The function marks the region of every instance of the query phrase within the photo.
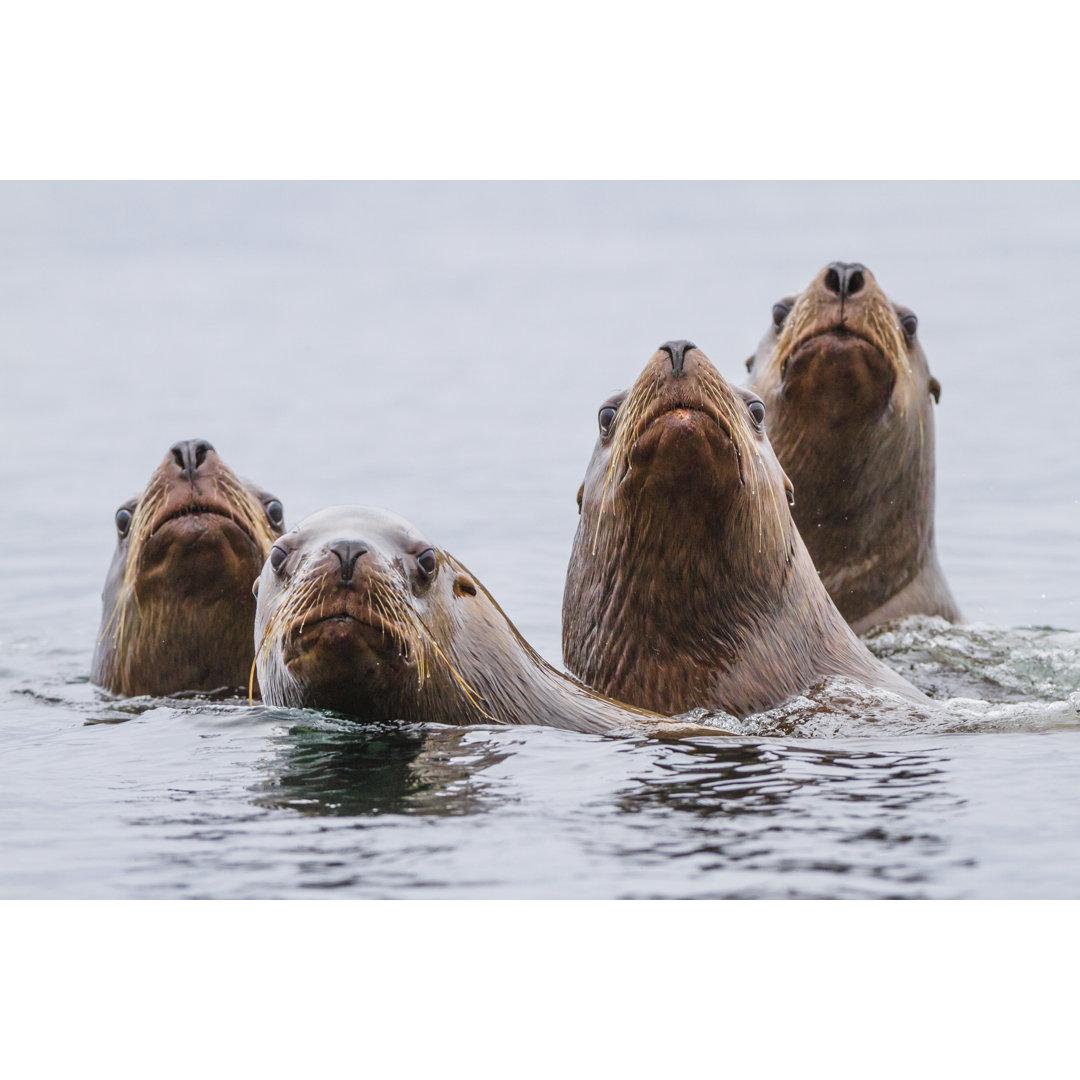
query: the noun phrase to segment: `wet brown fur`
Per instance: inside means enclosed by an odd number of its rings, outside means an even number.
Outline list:
[[[581,516],[573,545],[563,603],[563,656],[569,670],[600,692],[659,712],[676,713],[702,706],[743,716],[772,707],[836,674],[923,700],[916,690],[873,658],[852,633],[823,589],[789,511],[790,484],[747,408],[754,395],[730,387],[699,349],[686,353],[684,374],[675,375],[670,355],[662,349],[653,356],[628,394],[609,399],[617,411],[612,431],[598,439],[580,495]]]
[[[941,388],[931,374],[917,334],[907,336],[899,320],[910,312],[891,303],[866,269],[864,288],[843,300],[824,286],[826,266],[800,296],[782,301],[791,307],[779,331],[772,327],[749,362],[750,387],[766,405],[769,437],[779,461],[793,481],[797,497],[793,514],[822,580],[840,611],[858,633],[890,620],[913,614],[939,615],[956,622],[962,618],[938,563],[934,539],[934,406]]]

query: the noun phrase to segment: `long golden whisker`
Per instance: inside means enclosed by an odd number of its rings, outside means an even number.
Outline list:
[[[103,632],[102,638],[112,627],[117,651],[123,651],[128,623],[128,607],[132,602],[139,611],[138,596],[134,588],[143,553],[143,547],[157,513],[164,499],[164,486],[153,478],[136,506],[128,537],[128,547],[121,584],[113,610]]]
[[[498,722],[480,703],[482,699],[481,694],[464,679],[439,645],[434,635],[414,608],[391,588],[377,580],[374,584],[373,595],[382,613],[388,622],[395,623],[412,630],[411,636],[417,639],[418,688],[422,688],[428,676],[428,663],[426,654],[428,647],[443,662],[471,705],[486,719],[492,722]]]
[[[481,695],[463,678],[445,654],[434,637],[417,614],[413,613],[417,626],[421,629],[427,641],[435,653],[444,663],[472,706],[486,719],[494,723],[498,723],[497,719],[486,711],[480,704]]]
[[[231,472],[226,471],[219,474],[219,480],[227,495],[231,496],[231,501],[237,513],[253,538],[265,552],[272,545],[275,537],[261,505],[252,494]]]
[[[593,544],[593,554],[596,549],[600,526],[607,504],[608,491],[615,469],[621,465],[628,471],[630,467],[630,450],[642,416],[648,404],[654,395],[659,379],[655,375],[646,383],[639,383],[635,385],[619,410],[617,418],[615,434],[612,440]]]
[[[269,620],[255,654],[249,676],[249,705],[253,705],[253,686],[257,663],[268,640],[279,623],[298,612],[315,591],[316,583],[309,580],[302,580],[292,586],[297,591],[290,591]]]

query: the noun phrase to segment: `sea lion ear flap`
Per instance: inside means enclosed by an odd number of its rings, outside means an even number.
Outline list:
[[[746,368],[748,372],[752,370],[755,358],[755,355],[751,355],[745,362]]]
[[[456,578],[454,583],[453,590],[454,594],[459,597],[465,595],[472,596],[476,596],[477,591],[475,583],[468,576],[460,573]]]
[[[931,376],[929,383],[929,391],[936,403],[940,403],[941,387],[940,382],[935,378]]]
[[[789,507],[793,507],[795,504],[794,485],[787,475],[786,473],[782,473],[787,500]]]
[[[579,515],[581,514],[582,508],[584,488],[584,483],[582,483],[577,493],[576,499]]]
[[[252,588],[252,592],[253,596],[257,598],[259,591],[259,586],[261,578],[256,578],[253,583]]]

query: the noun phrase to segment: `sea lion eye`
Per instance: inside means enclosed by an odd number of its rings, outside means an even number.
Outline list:
[[[133,516],[129,508],[123,507],[116,512],[115,519],[116,528],[121,539],[127,536],[132,520]]]
[[[278,546],[274,546],[271,550],[269,557],[269,561],[272,568],[276,573],[280,574],[288,557],[286,550]]]
[[[781,329],[791,309],[790,305],[781,302],[774,304],[772,311],[772,317],[774,326],[777,330]]]
[[[601,434],[605,436],[608,435],[614,422],[616,415],[616,409],[611,406],[605,406],[600,410],[598,418],[599,426]]]
[[[417,560],[418,565],[423,574],[429,578],[433,576],[437,568],[437,558],[433,549],[429,548],[418,555]]]
[[[284,522],[284,513],[282,503],[276,499],[272,499],[267,501],[264,505],[266,515],[271,525],[280,528]]]
[[[918,325],[918,317],[913,313],[908,313],[901,317],[900,322],[906,336],[910,339],[914,338]]]
[[[748,405],[748,409],[756,427],[760,428],[763,424],[765,419],[766,411],[764,404],[759,400],[753,400]]]

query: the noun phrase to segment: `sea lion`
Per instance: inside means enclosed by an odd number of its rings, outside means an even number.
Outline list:
[[[104,588],[101,630],[93,658],[92,680],[110,691],[127,695],[160,695],[246,686],[254,654],[251,638],[256,608],[250,591],[274,540],[285,526],[282,504],[275,496],[238,478],[204,439],[174,443],[140,496],[123,504],[116,512],[117,546]]]
[[[793,515],[830,596],[856,632],[911,614],[939,615],[955,623],[962,618],[939,565],[934,542],[934,495],[935,469],[933,404],[940,399],[941,386],[931,374],[917,333],[918,319],[910,309],[891,303],[865,265],[837,263],[825,267],[802,293],[774,304],[772,324],[748,365],[751,387],[769,411],[769,438],[798,495]]]
[[[670,735],[718,731],[673,721],[607,700],[553,669],[528,645],[477,578],[449,553],[435,546],[409,522],[383,509],[340,505],[313,514],[275,542],[255,588],[258,600],[255,624],[256,669],[263,700],[272,705],[330,710],[374,722],[432,722],[455,725],[494,724],[534,724],[587,732],[629,732]]]
[[[755,393],[731,387],[692,342],[673,341],[659,347],[630,390],[610,397],[599,409],[599,435],[578,500],[580,514],[564,592],[562,636],[564,660],[569,670],[598,691],[654,711],[676,713],[699,707],[724,710],[740,717],[778,705],[830,676],[842,676],[925,703],[921,693],[874,658],[850,630],[823,587],[788,509],[792,488],[765,436],[765,407]]]

